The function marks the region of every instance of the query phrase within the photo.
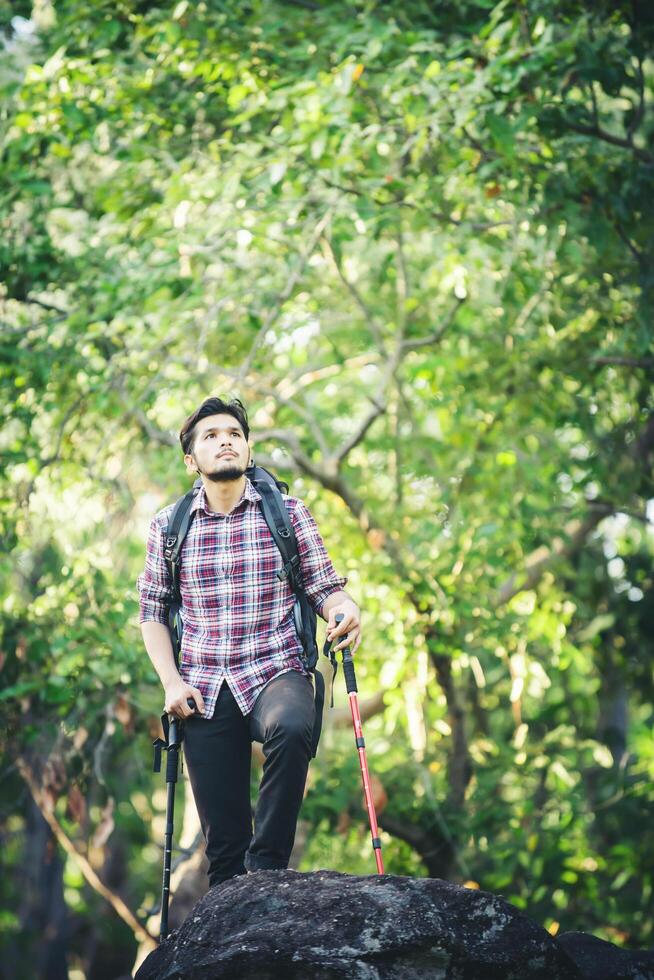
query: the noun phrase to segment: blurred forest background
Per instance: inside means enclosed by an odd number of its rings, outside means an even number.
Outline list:
[[[654,944],[654,580],[654,62],[654,8],[644,0],[481,0],[178,2],[0,1],[0,275],[2,454],[0,836],[0,978],[125,977],[156,936],[166,784],[150,770],[163,695],[140,641],[135,586],[150,516],[188,488],[176,435],[183,417],[210,393],[237,393],[249,406],[258,462],[271,466],[314,511],[334,561],[363,607],[365,638],[356,659],[387,868],[391,874],[437,876],[500,893],[551,931],[584,930],[631,948]],[[367,874],[375,868],[341,676],[306,798],[294,866]],[[175,888],[204,888],[193,804],[179,785]]]

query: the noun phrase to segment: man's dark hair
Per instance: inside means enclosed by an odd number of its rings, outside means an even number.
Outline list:
[[[217,397],[210,397],[205,400],[185,421],[180,431],[179,436],[184,455],[192,453],[195,426],[199,421],[208,416],[219,414],[230,414],[238,421],[247,440],[249,436],[249,425],[246,409],[239,399],[233,398],[229,402]]]

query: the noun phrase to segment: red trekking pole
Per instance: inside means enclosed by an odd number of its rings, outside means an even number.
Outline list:
[[[349,646],[342,649],[343,669],[353,722],[355,739],[358,752],[365,800],[369,818],[372,840],[378,874],[384,874],[384,868],[375,808],[370,785],[370,780],[358,701],[358,690],[353,659]],[[336,623],[342,622],[343,617],[340,613],[336,618]],[[334,654],[331,652],[332,664],[336,665]]]

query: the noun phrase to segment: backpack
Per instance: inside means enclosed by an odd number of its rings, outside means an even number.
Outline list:
[[[282,495],[288,492],[288,486],[264,468],[254,464],[246,469],[246,475],[261,497],[260,509],[282,558],[283,567],[276,573],[281,581],[287,581],[295,597],[293,612],[296,632],[302,647],[301,661],[305,670],[313,675],[315,684],[315,720],[312,741],[312,758],[316,755],[321,730],[324,701],[324,679],[320,671],[316,669],[319,655],[316,639],[317,617],[303,587],[299,554],[295,535]],[[191,508],[202,481],[198,478],[190,491],[176,501],[169,518],[165,539],[164,556],[171,576],[172,598],[169,607],[169,626],[176,665],[178,669],[183,627],[181,612],[182,603],[180,588],[180,553],[192,519]]]

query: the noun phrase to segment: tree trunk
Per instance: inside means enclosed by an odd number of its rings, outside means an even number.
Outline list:
[[[23,882],[23,900],[18,911],[22,935],[30,939],[30,951],[24,964],[20,963],[21,953],[14,959],[11,949],[2,964],[2,976],[13,979],[18,976],[33,977],[39,980],[68,980],[67,947],[69,924],[63,889],[64,862],[52,832],[32,798],[28,796],[25,803],[26,817],[22,872]]]

